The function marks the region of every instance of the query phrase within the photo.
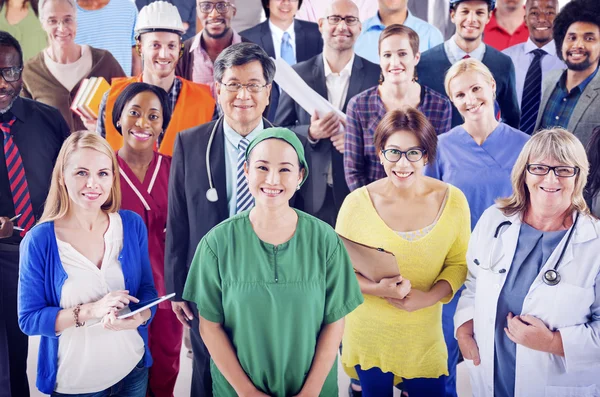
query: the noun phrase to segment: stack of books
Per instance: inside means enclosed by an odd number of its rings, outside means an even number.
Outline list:
[[[98,119],[99,106],[104,95],[110,88],[110,84],[102,77],[92,77],[82,81],[71,106],[70,109],[78,115],[85,118],[92,119]]]

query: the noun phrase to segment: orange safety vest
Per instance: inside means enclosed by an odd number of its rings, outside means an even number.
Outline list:
[[[213,116],[215,105],[215,101],[212,96],[209,87],[201,84],[194,83],[182,78],[178,77],[182,81],[182,86],[170,121],[164,135],[160,146],[158,152],[162,154],[172,156],[173,149],[176,135],[183,130],[190,128],[209,122]],[[112,123],[112,116],[115,103],[117,98],[126,86],[132,83],[142,81],[141,76],[126,78],[117,78],[113,79],[107,100],[105,115],[105,123],[106,139],[115,151],[121,148],[123,144],[123,137],[116,129]]]

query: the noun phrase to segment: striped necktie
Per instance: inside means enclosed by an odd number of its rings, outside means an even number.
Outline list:
[[[251,208],[254,204],[254,199],[250,193],[246,178],[244,174],[244,170],[243,166],[245,161],[245,153],[250,141],[246,138],[242,138],[238,145],[237,177],[236,192],[236,214]]]
[[[533,133],[539,110],[541,98],[542,78],[541,59],[547,53],[543,50],[537,49],[531,52],[534,56],[534,57],[527,71],[525,79],[522,97],[521,108],[520,130],[530,135]]]
[[[16,215],[22,214],[19,219],[15,221],[18,226],[24,229],[21,233],[22,237],[34,225],[35,219],[24,168],[20,154],[10,132],[11,128],[15,121],[15,116],[9,122],[0,124],[0,129],[3,133],[4,139],[4,151],[9,182],[13,200]]]

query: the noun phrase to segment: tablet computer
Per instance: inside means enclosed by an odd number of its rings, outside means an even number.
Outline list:
[[[117,319],[121,320],[132,316],[156,305],[162,302],[175,296],[175,292],[167,295],[149,300],[137,303],[131,303],[126,307],[120,310],[117,315]]]

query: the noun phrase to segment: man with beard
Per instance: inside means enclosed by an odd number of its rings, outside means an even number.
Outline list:
[[[554,71],[548,74],[543,85],[543,93],[535,130],[558,126],[565,128],[577,136],[585,146],[590,139],[594,128],[600,124],[600,102],[598,98],[600,91],[600,76],[598,70],[600,55],[600,3],[596,0],[577,0],[569,3],[561,10],[554,23],[554,38],[557,52],[560,58],[565,61],[568,69],[564,71]]]
[[[324,42],[323,53],[303,62],[294,65],[294,69],[309,86],[344,113],[349,100],[355,95],[377,84],[380,71],[380,67],[354,54],[353,46],[361,31],[358,6],[351,0],[333,0],[318,23]],[[313,146],[312,159],[312,175],[307,181],[304,206],[307,212],[334,226],[340,206],[349,191],[344,177],[343,160],[345,120],[339,117],[333,112],[322,115],[314,114],[312,116],[302,109],[286,92],[282,92],[274,124],[287,127],[307,137]]]
[[[496,9],[492,13],[490,21],[486,26],[484,32],[484,42],[489,45],[500,51],[512,46],[526,41],[529,35],[527,26],[524,20],[526,11],[523,5],[523,0],[498,0]]]
[[[240,36],[231,26],[231,22],[237,13],[235,0],[224,1],[220,0],[197,0],[196,7],[197,15],[203,26],[203,30],[184,42],[184,50],[182,58],[178,63],[176,70],[177,75],[191,81],[209,86],[213,97],[217,98],[214,89],[214,61],[223,50],[233,44],[249,41]]]
[[[422,54],[421,59],[417,67],[418,78],[421,83],[446,96],[444,85],[445,72],[454,64],[462,59],[469,58],[474,58],[485,64],[491,71],[496,82],[496,102],[502,121],[514,128],[519,128],[520,112],[516,95],[514,66],[510,58],[483,42],[482,38],[484,29],[490,18],[491,12],[495,6],[496,0],[450,0],[450,17],[456,28],[456,33],[450,39]],[[463,120],[457,108],[453,105],[452,127],[462,124]]]
[[[3,148],[0,160],[0,397],[28,397],[27,363],[28,339],[19,329],[17,315],[17,288],[19,273],[19,245],[26,233],[41,216],[50,185],[51,174],[62,143],[69,135],[69,128],[58,110],[44,104],[20,97],[22,82],[23,57],[21,48],[16,39],[6,32],[0,30],[0,128],[3,138]]]
[[[159,136],[157,151],[168,156],[172,154],[175,137],[180,131],[205,123],[213,118],[215,102],[207,86],[193,83],[175,75],[176,65],[184,50],[181,41],[181,36],[185,31],[179,14],[175,6],[165,1],[156,1],[145,7],[140,11],[135,30],[138,51],[142,57],[143,65],[142,75],[134,77],[113,79],[110,90],[106,93],[100,105],[96,131],[106,139],[116,151],[123,145],[123,138],[110,121],[116,99],[125,87],[134,82],[144,82],[161,87],[169,94],[169,101],[172,107],[172,117],[166,130]]]
[[[565,64],[556,56],[556,47],[552,37],[554,21],[558,10],[557,0],[527,0],[525,21],[529,32],[529,39],[525,42],[508,48],[501,52],[511,57],[515,68],[517,94],[521,111],[520,130],[530,135],[532,134],[537,118],[542,91],[542,82],[546,74],[552,70],[565,69]]]

